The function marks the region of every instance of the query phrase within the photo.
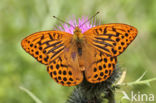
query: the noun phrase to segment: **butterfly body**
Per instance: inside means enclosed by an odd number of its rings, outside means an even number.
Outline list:
[[[85,68],[84,67],[85,63],[84,62],[83,55],[84,55],[86,50],[85,49],[84,45],[88,44],[87,43],[86,38],[85,40],[84,35],[79,27],[75,27],[75,28],[73,32],[73,36],[70,41],[72,45],[67,48],[71,50],[71,52],[66,52],[69,54],[71,53],[71,56],[70,56],[73,60],[74,61],[75,61],[75,57],[77,56],[76,60],[79,65],[79,67],[77,67],[82,69],[80,70],[83,71],[85,70],[81,68]]]
[[[135,38],[137,34],[137,29],[129,25],[123,24],[119,24],[115,23],[117,24],[106,24],[94,27],[82,33],[80,27],[75,27],[73,34],[61,31],[44,31],[32,34],[24,39],[23,39],[21,44],[25,51],[27,52],[40,62],[46,65],[47,66],[47,70],[51,77],[58,83],[65,86],[72,86],[80,84],[83,80],[85,77],[88,82],[93,83],[99,83],[108,79],[111,75],[114,69],[117,62],[117,56],[121,54],[127,47]]]

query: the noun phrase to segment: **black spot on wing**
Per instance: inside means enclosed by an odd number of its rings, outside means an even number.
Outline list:
[[[100,28],[99,29],[102,33],[102,28]]]
[[[112,29],[115,33],[116,31],[116,30],[113,26]]]

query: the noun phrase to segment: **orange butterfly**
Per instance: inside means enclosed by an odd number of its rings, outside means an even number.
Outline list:
[[[135,38],[137,34],[137,29],[129,25],[123,24],[115,23],[113,24],[107,24],[101,25],[91,28],[83,33],[82,33],[80,27],[76,26],[73,34],[61,31],[43,31],[35,33],[29,36],[22,40],[21,44],[24,50],[27,52],[43,64],[47,65],[47,70],[51,77],[58,83],[64,86],[72,86],[80,84],[83,80],[85,78],[88,82],[93,83],[99,83],[106,80],[106,79],[110,77],[114,69],[117,62],[117,56],[121,54],[127,47]]]

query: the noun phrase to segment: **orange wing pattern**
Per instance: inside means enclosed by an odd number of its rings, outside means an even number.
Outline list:
[[[47,70],[51,77],[58,83],[65,86],[72,86],[77,85],[82,82],[83,78],[83,76],[82,72],[78,69],[74,67],[71,66],[73,65],[68,63],[69,61],[67,60],[65,55],[64,54],[64,53],[59,56],[59,57],[52,61],[51,60],[48,66],[47,65]]]
[[[96,50],[95,55],[95,61],[91,64],[90,68],[86,69],[85,74],[87,80],[91,83],[98,83],[104,81],[111,76],[112,73],[115,68],[116,63],[117,61],[117,57],[112,57],[108,56],[103,53],[98,51],[99,50]]]
[[[64,43],[67,42],[67,41],[72,35],[65,32],[57,31],[41,31],[43,32],[38,32],[31,35],[22,40],[21,44],[24,50],[34,57],[35,58],[40,62],[47,65],[50,59],[54,60],[59,55],[63,52],[64,48]]]
[[[40,62],[47,65],[47,70],[51,77],[58,83],[65,86],[73,86],[78,84],[83,81],[83,76],[82,72],[77,68],[79,68],[78,64],[77,66],[75,65],[79,63],[78,62],[71,59],[71,52],[76,52],[72,50],[75,50],[73,46],[70,45],[73,43],[70,43],[72,38],[71,39],[72,35],[65,32],[57,31],[44,31],[36,33],[35,33],[23,39],[21,44],[25,51],[27,52],[35,58]]]
[[[94,27],[90,29],[84,33],[85,37],[87,40],[92,46],[106,54],[108,56],[117,56],[121,54],[135,38],[137,34],[137,29],[129,25],[123,24],[104,24],[106,25],[102,25]]]

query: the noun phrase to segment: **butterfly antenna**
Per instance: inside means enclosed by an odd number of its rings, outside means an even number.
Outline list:
[[[101,12],[98,12],[100,11],[96,12],[96,14],[92,16],[88,19],[82,24],[78,27],[80,27],[84,25],[84,24],[88,22],[98,14]]]
[[[67,22],[66,22],[63,20],[55,16],[52,17],[56,19],[57,19],[57,20],[62,22],[66,24],[72,26],[70,27],[76,28],[74,26]]]

